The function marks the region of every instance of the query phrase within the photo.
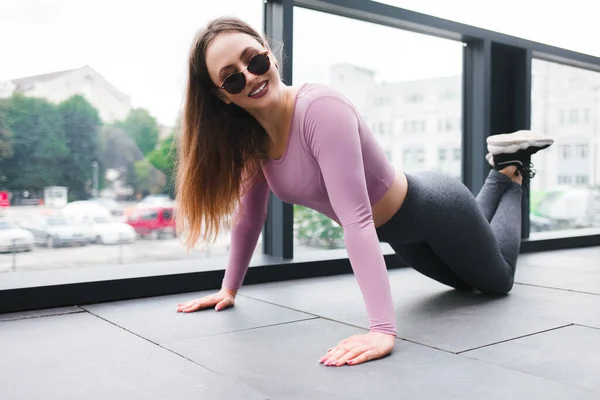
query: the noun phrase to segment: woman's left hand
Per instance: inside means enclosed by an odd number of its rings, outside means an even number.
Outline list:
[[[329,366],[341,366],[345,364],[354,365],[381,358],[389,354],[393,349],[395,342],[395,336],[377,332],[368,332],[370,333],[354,335],[347,339],[341,341],[338,345],[331,349],[321,358],[319,362]]]

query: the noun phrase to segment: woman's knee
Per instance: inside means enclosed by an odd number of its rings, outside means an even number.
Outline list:
[[[499,281],[495,281],[493,285],[490,285],[483,288],[480,288],[480,292],[485,295],[494,296],[503,296],[508,294],[512,289],[514,285],[514,279],[513,275]]]

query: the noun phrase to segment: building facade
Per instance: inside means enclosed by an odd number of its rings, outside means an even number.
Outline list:
[[[15,92],[20,92],[27,96],[44,98],[53,103],[59,103],[74,95],[82,95],[97,109],[102,120],[107,123],[125,119],[132,107],[130,96],[123,93],[103,78],[99,73],[89,66],[85,66],[80,68],[41,75],[27,77],[0,82],[0,98],[8,98]]]
[[[436,170],[460,179],[461,173],[462,89],[462,76],[456,76],[401,82],[376,82],[375,72],[349,64],[339,64],[330,69],[330,84],[349,98],[360,111],[395,166],[405,171]],[[555,144],[549,149],[534,156],[535,166],[539,173],[531,184],[532,190],[547,191],[566,186],[590,187],[600,185],[600,167],[598,149],[599,119],[600,74],[544,61],[533,60],[531,128],[555,138]]]

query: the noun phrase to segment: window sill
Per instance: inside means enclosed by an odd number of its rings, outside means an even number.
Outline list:
[[[221,287],[227,257],[218,257],[201,260],[167,261],[151,263],[105,266],[58,270],[5,273],[0,278],[0,313],[13,312],[95,303],[207,290],[215,290]],[[284,260],[260,254],[253,257],[243,285],[346,274],[353,273],[345,250],[317,250],[297,253],[293,260]],[[530,238],[522,241],[521,253],[525,253],[600,245],[600,229],[582,229],[571,231],[558,231],[535,234]],[[398,259],[388,245],[384,244],[382,248],[388,269],[399,268],[407,266]]]

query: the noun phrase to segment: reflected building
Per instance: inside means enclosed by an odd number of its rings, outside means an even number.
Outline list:
[[[397,82],[381,82],[376,80],[376,72],[350,64],[337,64],[330,69],[330,85],[340,91],[354,103],[365,119],[395,166],[408,172],[427,170],[439,171],[457,178],[461,176],[462,96],[462,76],[455,76]],[[539,171],[531,186],[532,190],[547,191],[564,185],[585,187],[597,185],[600,180],[598,145],[598,105],[600,82],[600,74],[544,61],[533,60],[531,128],[546,133],[555,139],[555,144],[549,149],[534,156],[535,167]]]

